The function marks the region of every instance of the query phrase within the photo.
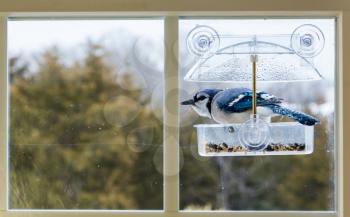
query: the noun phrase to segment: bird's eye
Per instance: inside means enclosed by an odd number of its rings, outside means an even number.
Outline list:
[[[197,96],[197,100],[201,100],[200,101],[205,99],[207,97],[203,95],[199,95],[201,96]]]

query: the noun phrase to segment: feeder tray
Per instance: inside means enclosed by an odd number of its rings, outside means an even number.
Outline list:
[[[263,149],[256,151],[252,150],[242,145],[239,139],[239,131],[242,124],[208,124],[194,125],[197,129],[198,151],[201,156],[246,156],[269,155],[294,155],[311,154],[313,151],[314,137],[313,139],[314,131],[314,126],[307,126],[294,122],[280,122],[278,123],[270,123],[270,141]]]

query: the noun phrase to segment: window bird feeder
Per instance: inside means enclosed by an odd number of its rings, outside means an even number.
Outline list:
[[[189,70],[184,79],[193,82],[229,82],[233,83],[252,82],[252,114],[250,119],[243,123],[217,124],[204,124],[196,125],[199,154],[203,156],[238,156],[261,155],[288,155],[309,154],[313,152],[314,140],[314,126],[308,126],[293,122],[277,122],[269,123],[260,118],[257,114],[256,95],[256,82],[291,82],[319,80],[322,76],[313,64],[313,58],[321,52],[325,42],[323,34],[319,28],[313,25],[307,24],[297,27],[292,34],[280,35],[220,35],[212,28],[208,26],[197,26],[191,30],[187,37],[187,46],[190,52],[198,57],[196,64]]]

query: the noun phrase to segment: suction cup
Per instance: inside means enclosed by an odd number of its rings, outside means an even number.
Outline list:
[[[202,56],[207,53],[214,52],[219,48],[220,44],[220,39],[218,33],[212,28],[208,26],[203,25],[199,25],[190,31],[187,37],[187,47],[190,52],[191,53],[198,56]]]
[[[304,24],[295,29],[291,37],[291,46],[294,51],[300,56],[308,58],[316,56],[321,52],[324,47],[325,41],[325,40],[324,36],[322,32],[317,26],[310,24]]]
[[[243,123],[239,129],[238,135],[241,145],[245,147],[250,151],[258,151],[264,149],[269,143],[271,137],[269,124],[263,120],[261,119],[256,115],[252,115],[250,119],[244,123]]]

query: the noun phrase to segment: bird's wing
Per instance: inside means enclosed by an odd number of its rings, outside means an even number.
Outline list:
[[[216,99],[214,101],[216,102],[216,106],[217,106],[222,110],[228,112],[243,112],[251,109],[252,105],[252,94],[251,90],[247,89],[242,89],[241,93],[236,91],[238,90],[231,89],[227,89],[218,95]],[[282,99],[276,97],[265,92],[257,92],[257,106],[271,105],[276,104],[280,104],[282,101]]]

